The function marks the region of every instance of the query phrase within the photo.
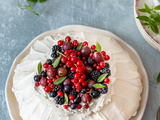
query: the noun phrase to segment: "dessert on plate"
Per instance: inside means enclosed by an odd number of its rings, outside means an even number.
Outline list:
[[[29,53],[21,61],[16,67],[13,79],[13,86],[12,90],[15,95],[19,105],[19,113],[23,120],[94,120],[129,120],[131,117],[136,115],[138,110],[141,97],[142,88],[141,77],[137,69],[137,67],[126,51],[113,39],[99,34],[97,35],[88,32],[74,31],[64,33],[57,33],[51,36],[47,36],[42,40],[37,40],[32,46]]]

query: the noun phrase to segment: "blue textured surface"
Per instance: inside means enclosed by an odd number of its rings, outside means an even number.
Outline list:
[[[160,85],[156,85],[156,78],[160,70],[160,53],[153,49],[144,39],[138,30],[134,20],[133,9],[133,0],[71,0],[49,0],[42,4],[38,3],[32,5],[33,9],[39,13],[41,17],[38,17],[28,11],[19,9],[17,5],[17,0],[1,0],[0,3],[0,65],[0,120],[10,120],[7,109],[5,101],[5,85],[7,76],[12,63],[15,58],[25,47],[33,38],[45,31],[61,27],[65,25],[74,24],[79,24],[98,28],[110,31],[117,35],[130,45],[137,50],[142,60],[147,71],[149,77],[150,87],[149,98],[146,110],[144,115],[143,120],[151,120],[155,119],[156,112],[160,104]]]

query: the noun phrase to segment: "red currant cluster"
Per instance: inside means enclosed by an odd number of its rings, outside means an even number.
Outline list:
[[[96,51],[96,47],[97,46],[93,45],[90,47],[88,46],[88,42],[84,41],[83,43],[79,43],[75,39],[72,43],[71,40],[71,36],[66,36],[65,41],[61,40],[58,41],[58,47],[56,44],[52,49],[54,54],[52,54],[53,58],[52,60],[48,59],[46,63],[42,66],[46,69],[43,71],[41,71],[40,75],[35,75],[34,78],[35,82],[36,80],[35,86],[39,87],[39,85],[43,86],[45,91],[49,93],[50,97],[56,98],[55,99],[57,104],[63,105],[65,101],[68,101],[68,104],[65,104],[64,107],[67,110],[69,106],[72,109],[82,109],[81,100],[84,104],[85,102],[84,108],[89,108],[89,104],[93,97],[95,99],[100,96],[100,93],[105,94],[106,94],[108,90],[107,83],[108,85],[110,80],[109,80],[108,76],[110,75],[109,64],[105,63],[104,60],[109,60],[110,58],[106,53],[105,51],[98,52]],[[102,88],[96,88],[92,86],[97,83],[97,79],[101,76],[99,75],[105,74],[105,73],[109,74],[100,82],[102,83],[104,87]],[[54,68],[55,61],[58,65]]]

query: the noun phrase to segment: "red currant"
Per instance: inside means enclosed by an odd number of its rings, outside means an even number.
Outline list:
[[[59,78],[61,77],[58,75],[56,75],[57,80]]]
[[[96,48],[95,44],[94,46],[93,44],[91,47],[91,50],[95,50]]]
[[[86,57],[82,57],[82,60],[86,60]]]
[[[106,77],[104,80],[105,81],[103,82],[108,84],[110,81],[110,79]]]
[[[85,75],[81,75],[81,78],[85,80],[86,79],[86,75],[84,74]]]
[[[76,55],[73,51],[70,55],[70,57],[75,57]]]
[[[77,79],[72,79],[71,82],[73,83],[77,83]]]
[[[48,62],[47,64],[46,62],[43,66],[44,68],[48,68],[49,66]]]
[[[100,71],[101,69],[101,68],[98,64],[96,67],[96,70]]]
[[[44,90],[47,92],[51,92],[52,90],[53,89],[49,86],[45,86]]]
[[[79,67],[83,65],[81,64],[83,64],[81,60],[78,60],[77,62],[77,66],[79,66]]]
[[[51,84],[50,87],[53,88],[56,86],[53,84]]]
[[[68,35],[65,39],[65,41],[71,41],[71,37],[69,36]]]
[[[76,70],[77,73],[82,74],[83,72],[83,71],[82,67],[77,67]]]
[[[68,105],[64,105],[64,109],[68,109]]]
[[[84,41],[83,44],[83,46],[88,46],[88,42]]]
[[[76,88],[75,85],[72,85],[72,89],[75,89]]]
[[[55,82],[56,78],[54,78],[53,77],[52,82]]]
[[[79,52],[76,54],[79,56],[82,54]]]
[[[76,63],[78,61],[77,57],[73,56],[75,57],[71,57],[71,61],[72,63]]]
[[[77,109],[81,109],[82,107],[81,103],[80,105],[79,103],[77,106]]]
[[[83,83],[84,81],[84,79],[80,78],[78,81],[79,83]]]
[[[62,63],[66,63],[67,61],[67,57],[62,56],[61,61]]]
[[[38,87],[40,85],[38,81],[36,84],[35,82],[35,86]]]
[[[77,88],[82,86],[81,85],[80,83],[75,83],[75,87]]]
[[[63,41],[61,40],[58,41],[58,46],[62,46],[63,45]]]
[[[82,84],[83,87],[86,87],[88,83],[86,82],[88,81],[84,81]]]
[[[92,58],[93,57],[93,53],[90,53],[89,56],[90,57]]]
[[[67,61],[66,64],[67,67],[72,67],[73,64],[71,63],[73,62]]]
[[[74,47],[78,47],[78,42],[79,41],[75,40],[73,42]]]
[[[105,67],[105,64],[102,60],[99,64],[99,65],[101,68]]]
[[[63,95],[63,92],[61,91],[60,91],[56,94],[60,97],[64,96]]]
[[[94,62],[93,67],[96,67],[98,65],[95,63]]]
[[[109,60],[110,58],[109,54],[108,56],[107,54],[104,58],[106,59],[104,60]]]
[[[72,100],[74,99],[74,95],[69,95],[69,99]]]
[[[81,66],[83,70],[84,72],[86,70],[86,66],[84,65]]]
[[[101,51],[101,53],[104,55],[102,56],[106,56],[106,52],[105,51]]]
[[[50,80],[49,78],[47,81],[48,84],[52,82],[51,78]]]
[[[75,79],[79,79],[80,78],[80,74],[76,73],[75,72],[74,77]]]
[[[71,57],[66,58],[69,60],[67,61],[71,61]]]
[[[83,106],[85,107],[84,108],[88,109],[89,107],[89,105],[87,104]]]
[[[76,70],[76,66],[75,68],[74,66],[70,68],[71,72],[75,72]]]
[[[64,55],[68,56],[70,54],[70,50],[65,50],[64,53]]]

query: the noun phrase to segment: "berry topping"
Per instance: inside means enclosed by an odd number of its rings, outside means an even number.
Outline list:
[[[87,104],[83,106],[85,107],[84,108],[88,109],[89,107],[89,105]]]
[[[47,78],[43,77],[40,79],[40,85],[45,86],[47,86]]]
[[[39,75],[35,75],[34,77],[34,81],[37,82],[39,82],[41,78],[41,76]]]
[[[109,60],[111,58],[107,55],[103,58],[105,58],[105,60]]]
[[[69,36],[68,35],[65,39],[65,41],[71,41],[71,37]]]
[[[63,92],[61,91],[60,91],[56,94],[60,97],[64,96],[63,95]]]
[[[99,98],[100,94],[101,93],[97,90],[95,90],[91,92],[92,97],[95,99]]]
[[[74,95],[69,95],[69,99],[72,100],[74,99]]]
[[[88,46],[88,42],[84,41],[86,42],[83,42],[83,46]]]
[[[49,86],[45,86],[44,90],[47,92],[51,92],[52,90],[53,89]]]
[[[74,103],[72,103],[70,107],[72,109],[76,109],[77,105]]]
[[[77,109],[81,109],[82,107],[81,103],[80,105],[79,103],[77,106]]]
[[[92,98],[88,93],[84,93],[86,94],[83,94],[81,98],[82,102],[86,103],[90,103],[92,99]]]
[[[68,105],[64,105],[64,109],[68,109]]]
[[[67,72],[67,69],[63,67],[60,67],[58,70],[58,75],[61,77],[66,76]]]
[[[63,41],[61,40],[58,41],[58,46],[62,46],[63,45]]]
[[[91,47],[91,50],[95,50],[96,48],[95,44],[94,46],[93,44]]]
[[[54,98],[55,96],[56,98],[57,94],[55,91],[51,91],[49,94],[49,96]]]
[[[87,57],[88,57],[91,52],[91,50],[88,46],[84,46],[80,49],[82,50],[80,51],[82,56]]]
[[[108,83],[107,84],[110,82],[109,78],[105,78],[104,81],[104,83]]]
[[[100,72],[96,70],[92,72],[90,76],[92,78],[90,79],[97,80],[100,75]]]
[[[102,62],[100,61],[104,61],[104,57],[103,57],[102,53],[98,52],[95,52],[93,56],[94,61],[97,63]]]

